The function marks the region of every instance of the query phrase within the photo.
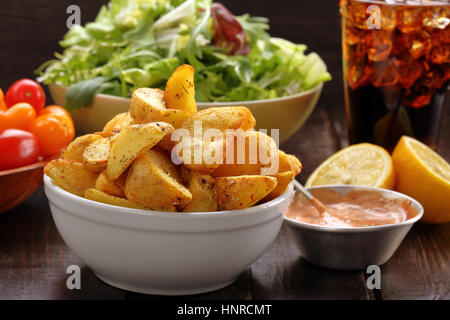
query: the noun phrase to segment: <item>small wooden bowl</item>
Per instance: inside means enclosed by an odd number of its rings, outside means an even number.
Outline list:
[[[8,170],[0,171],[0,214],[5,212],[19,205],[36,192],[36,191],[43,182],[43,168],[47,162],[52,159],[45,159],[45,160],[26,166]]]

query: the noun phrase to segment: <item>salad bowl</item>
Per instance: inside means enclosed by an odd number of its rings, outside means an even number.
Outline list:
[[[203,109],[211,107],[230,106],[245,106],[249,108],[255,117],[257,124],[257,129],[267,129],[270,135],[270,129],[279,129],[279,142],[282,143],[294,134],[301,127],[311,114],[320,96],[323,86],[322,82],[311,90],[285,97],[262,100],[231,102],[221,103],[223,102],[198,103],[198,109]],[[78,134],[82,134],[92,132],[101,131],[106,123],[117,114],[129,111],[130,99],[110,95],[100,94],[96,94],[91,105],[71,112]],[[55,104],[65,106],[65,94],[68,87],[53,84],[49,84],[49,89]]]

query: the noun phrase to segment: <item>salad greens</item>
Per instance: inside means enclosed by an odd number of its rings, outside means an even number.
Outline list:
[[[40,82],[69,86],[66,108],[70,110],[89,105],[96,92],[129,98],[133,90],[142,87],[163,87],[173,71],[181,64],[192,64],[195,68],[196,99],[201,102],[246,101],[273,98],[294,94],[310,89],[331,78],[322,59],[315,53],[305,54],[306,46],[295,44],[283,39],[269,37],[268,32],[268,19],[245,16],[233,17],[222,5],[212,4],[212,0],[111,0],[108,6],[103,6],[94,22],[87,23],[84,27],[76,25],[69,30],[60,44],[64,49],[62,54],[55,54],[56,58],[43,64],[37,71]],[[241,29],[240,33],[230,34],[230,30]],[[231,20],[235,25],[230,28],[225,24]]]

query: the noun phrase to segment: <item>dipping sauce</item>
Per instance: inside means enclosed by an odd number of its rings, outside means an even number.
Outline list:
[[[332,227],[365,227],[399,223],[411,218],[417,214],[416,210],[411,206],[411,202],[407,200],[395,199],[389,199],[385,197],[378,191],[359,190],[355,190],[342,194],[330,189],[317,189],[310,190],[313,195],[324,204],[327,211],[321,214],[300,192],[296,192],[292,203],[285,215],[289,218],[310,224]]]

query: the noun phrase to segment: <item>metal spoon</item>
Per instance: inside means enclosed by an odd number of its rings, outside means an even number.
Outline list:
[[[326,208],[323,203],[316,198],[300,183],[295,179],[293,180],[294,186],[294,187],[304,195],[318,211],[321,214],[325,213],[327,211]]]

